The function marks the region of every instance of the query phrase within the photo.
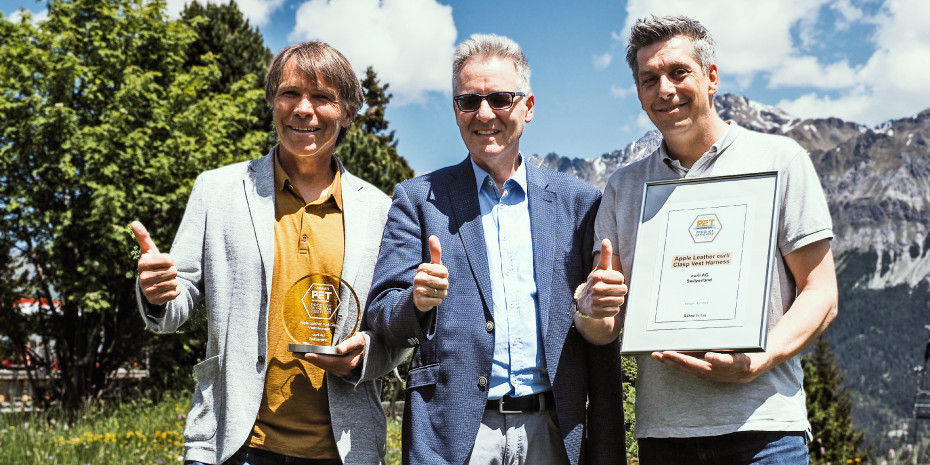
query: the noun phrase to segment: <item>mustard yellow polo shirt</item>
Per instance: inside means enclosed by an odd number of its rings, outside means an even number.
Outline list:
[[[324,371],[289,352],[288,345],[293,342],[285,329],[283,312],[304,310],[293,308],[285,309],[287,292],[297,283],[310,274],[323,274],[337,277],[341,275],[345,247],[341,179],[335,160],[332,161],[335,177],[325,198],[306,203],[290,182],[275,153],[274,165],[275,187],[275,242],[273,275],[268,320],[268,362],[263,399],[250,439],[250,446],[296,457],[325,459],[339,457],[332,429]],[[338,278],[334,284],[339,289]]]

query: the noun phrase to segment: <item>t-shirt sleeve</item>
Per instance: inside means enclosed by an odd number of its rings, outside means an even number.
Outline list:
[[[616,185],[618,181],[618,177],[615,173],[609,180],[599,207],[595,221],[595,240],[593,246],[593,253],[599,253],[601,241],[605,238],[609,238],[614,248],[614,252],[618,254],[617,246],[619,242],[618,224],[616,215],[619,201]]]
[[[780,214],[780,228],[778,240],[779,249],[782,255],[786,255],[805,246],[821,240],[833,238],[832,221],[824,193],[810,157],[802,148],[789,162],[782,173],[782,204]]]

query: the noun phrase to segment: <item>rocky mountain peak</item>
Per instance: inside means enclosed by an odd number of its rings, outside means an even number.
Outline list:
[[[782,134],[788,132],[801,120],[792,116],[778,108],[753,101],[745,97],[731,94],[724,94],[714,98],[714,103],[719,115],[725,120],[733,120],[744,127],[761,132]]]

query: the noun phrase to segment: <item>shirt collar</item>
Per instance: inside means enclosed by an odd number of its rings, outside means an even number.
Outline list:
[[[328,190],[329,194],[326,198],[321,199],[308,203],[314,205],[320,205],[324,204],[332,199],[339,210],[343,212],[343,204],[341,184],[341,174],[339,166],[334,157],[331,157],[331,166],[335,173],[334,179]],[[298,193],[290,187],[292,184],[287,174],[280,163],[278,149],[276,148],[273,159],[274,165],[275,192],[283,192],[287,194],[292,195],[306,203]]]
[[[658,150],[663,162],[673,169],[680,172],[685,173],[708,164],[720,156],[724,149],[730,145],[735,137],[736,130],[733,129],[738,125],[732,121],[727,121],[728,127],[724,134],[716,141],[712,145],[694,164],[690,170],[681,166],[680,161],[671,157],[668,152],[667,145],[663,138]]]
[[[485,171],[477,165],[473,159],[469,156],[469,160],[471,161],[475,177],[475,181],[478,192],[485,188],[491,188],[499,198],[500,192],[490,174]],[[521,153],[518,157],[519,164],[516,171],[511,178],[505,182],[505,188],[510,181],[514,182],[525,192],[527,192],[527,175],[525,166],[525,162]]]

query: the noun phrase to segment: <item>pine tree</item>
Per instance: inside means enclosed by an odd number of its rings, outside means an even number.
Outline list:
[[[859,458],[865,458],[869,451],[863,447],[864,433],[853,426],[852,419],[853,402],[850,391],[843,385],[844,375],[836,363],[834,355],[827,341],[821,337],[815,343],[813,352],[802,357],[802,364],[804,375],[804,386],[807,397],[808,416],[812,427],[814,439],[811,443],[811,460],[812,464],[842,463]]]
[[[233,84],[251,74],[252,83],[259,88],[263,88],[264,76],[273,57],[272,53],[268,50],[258,29],[251,27],[234,0],[227,4],[202,4],[195,0],[186,6],[180,17],[197,33],[197,38],[187,49],[186,66],[205,66],[212,59],[220,70],[221,76],[212,89],[217,92],[229,92]],[[208,53],[214,55],[211,59],[205,58]]]
[[[336,154],[343,162],[347,170],[371,183],[386,193],[391,194],[396,184],[413,176],[414,172],[409,166],[406,160],[397,153],[394,131],[388,131],[388,122],[385,118],[385,110],[392,97],[387,91],[389,84],[381,85],[373,68],[369,66],[366,70],[366,76],[361,82],[365,103],[363,112],[357,116],[348,131],[345,138],[336,149]]]
[[[252,27],[239,8],[234,0],[227,4],[202,4],[195,0],[186,6],[180,18],[196,32],[198,38],[187,47],[185,66],[206,66],[214,62],[220,72],[220,78],[215,82],[210,90],[217,93],[233,93],[233,86],[241,81],[246,88],[264,90],[265,75],[273,58],[272,54],[266,46],[260,32],[256,27]],[[267,142],[269,146],[275,143],[271,108],[265,103],[263,91],[252,115],[257,119],[249,128],[243,128],[243,133],[253,130],[267,132]],[[234,139],[229,142],[234,144],[239,143]]]

